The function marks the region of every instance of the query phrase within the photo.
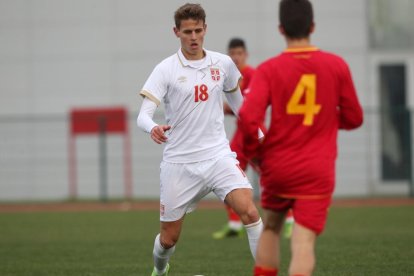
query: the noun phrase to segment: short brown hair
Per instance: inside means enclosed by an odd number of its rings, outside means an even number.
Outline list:
[[[186,20],[191,19],[198,21],[200,20],[204,23],[205,23],[206,15],[204,10],[201,6],[200,4],[195,4],[187,3],[177,9],[174,15],[175,25],[178,28],[180,28],[181,22],[182,20]]]
[[[283,28],[287,37],[295,39],[307,38],[310,34],[313,21],[313,12],[312,5],[309,0],[281,0],[279,8],[279,16],[280,24]]]

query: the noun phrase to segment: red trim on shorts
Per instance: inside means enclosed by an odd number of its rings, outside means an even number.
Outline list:
[[[246,175],[242,168],[241,168],[239,164],[236,164],[236,165],[239,169],[244,177],[246,177]]]

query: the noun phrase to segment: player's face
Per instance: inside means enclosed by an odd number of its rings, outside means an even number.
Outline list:
[[[231,58],[238,68],[239,70],[243,68],[246,64],[248,55],[246,50],[242,47],[235,47],[237,48],[233,48],[229,49],[228,53]]]
[[[202,20],[197,21],[192,19],[182,20],[179,28],[174,27],[174,31],[177,37],[180,38],[182,51],[185,57],[190,60],[195,60],[203,58],[204,55],[203,50],[203,44],[207,26]]]

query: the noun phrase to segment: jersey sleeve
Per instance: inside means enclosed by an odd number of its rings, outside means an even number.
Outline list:
[[[339,102],[339,127],[342,129],[346,129],[350,130],[358,127],[362,124],[363,120],[363,114],[361,106],[358,99],[357,95],[348,65],[344,61],[343,68],[341,75]]]
[[[250,159],[257,156],[260,145],[258,134],[258,129],[262,129],[265,116],[266,110],[270,102],[270,89],[271,83],[270,78],[263,67],[259,67],[254,76],[250,84],[250,92],[245,97],[244,103],[240,109],[239,113],[238,126],[243,133],[246,158]]]
[[[163,72],[161,64],[158,64],[154,69],[148,78],[143,87],[140,93],[141,96],[146,97],[157,104],[157,106],[159,106],[161,102],[167,91],[167,82],[165,78],[165,74]]]
[[[226,56],[225,55],[224,63],[225,73],[225,77],[223,85],[223,91],[226,92],[234,92],[237,90],[241,76],[241,74],[238,69],[237,67],[231,59],[230,57]]]

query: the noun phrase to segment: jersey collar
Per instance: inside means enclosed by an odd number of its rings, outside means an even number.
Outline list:
[[[319,48],[312,46],[308,46],[310,47],[293,48],[289,48],[285,49],[284,53],[294,53],[307,52],[311,52],[318,51],[319,49]]]
[[[212,58],[208,50],[207,50],[203,48],[203,50],[206,56],[204,61],[200,66],[196,67],[193,66],[190,61],[186,59],[182,52],[181,48],[177,51],[177,55],[180,63],[183,67],[187,67],[186,66],[198,69],[202,69],[208,67],[213,63]]]

